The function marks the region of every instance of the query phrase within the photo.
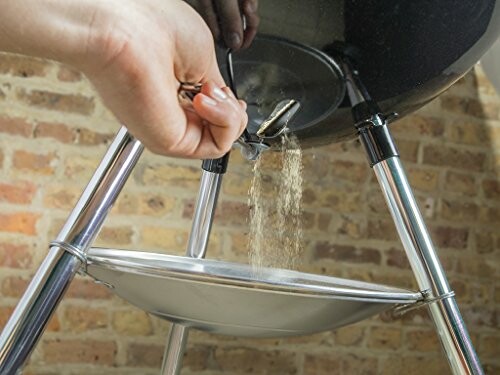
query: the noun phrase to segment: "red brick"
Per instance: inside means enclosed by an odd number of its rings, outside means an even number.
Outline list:
[[[483,192],[486,198],[491,199],[498,201],[500,201],[500,180],[486,179],[482,181],[482,186]]]
[[[283,375],[290,374],[298,374],[296,362],[296,354],[292,352],[279,351],[273,350],[264,351],[248,348],[219,348],[215,350],[214,360],[218,368],[224,372],[231,373],[239,372],[246,373],[256,373],[268,375],[275,374],[279,374]]]
[[[78,143],[84,145],[88,146],[101,145],[106,145],[110,143],[116,135],[113,133],[101,133],[90,130],[85,128],[81,128],[76,130],[79,135],[78,139]]]
[[[153,344],[131,343],[127,349],[127,354],[126,365],[133,367],[141,367],[160,368],[162,361],[164,351],[165,347],[162,345]]]
[[[466,249],[468,241],[469,236],[469,232],[467,228],[462,228],[444,227],[440,226],[431,229],[431,236],[435,245],[439,248],[445,248]]]
[[[479,212],[478,206],[474,203],[465,201],[455,201],[442,199],[441,204],[441,217],[456,222],[469,222],[475,220],[477,220]]]
[[[440,343],[436,333],[434,330],[416,330],[407,332],[405,338],[404,342],[408,349],[414,352],[438,352],[440,348]]]
[[[36,229],[36,225],[40,215],[35,213],[19,212],[21,213],[4,214],[0,214],[0,231],[7,232],[19,233],[32,236],[37,233]]]
[[[83,339],[79,340],[58,339],[54,340],[49,340],[45,341],[42,349],[45,362],[51,364],[77,363],[110,366],[114,365],[116,360],[117,346],[115,342],[111,341],[85,340]]]
[[[488,147],[490,144],[490,137],[488,132],[488,128],[482,123],[466,122],[452,122],[447,128],[447,139],[448,139],[457,143],[474,145]]]
[[[87,299],[93,300],[94,299],[109,299],[112,297],[112,293],[103,285],[97,284],[90,280],[74,279],[70,285],[66,294],[66,297],[70,298]]]
[[[448,171],[446,175],[445,185],[444,186],[445,190],[452,192],[456,192],[472,196],[477,194],[476,179],[474,176],[469,173],[463,173],[451,171]]]
[[[50,66],[48,62],[30,57],[10,54],[0,54],[0,74],[9,74],[15,76],[22,77],[45,76]]]
[[[45,191],[43,201],[44,206],[49,208],[68,209],[66,210],[72,209],[75,205],[82,192],[82,188],[79,188],[67,186],[49,186],[51,185],[45,187]]]
[[[0,201],[3,201],[16,204],[27,204],[31,203],[33,199],[37,189],[36,185],[32,183],[24,181],[21,181],[14,184],[0,183]]]
[[[93,113],[95,105],[93,98],[84,96],[77,94],[62,94],[39,90],[27,91],[22,89],[17,92],[17,99],[26,104],[35,107],[61,112],[78,114],[83,115],[90,115]]]
[[[408,259],[404,250],[400,249],[391,249],[387,251],[386,250],[387,264],[388,266],[397,267],[397,268],[406,269],[410,269],[410,265]]]
[[[6,297],[13,297],[18,298],[22,296],[26,289],[29,283],[28,279],[17,276],[10,276],[3,279],[1,287],[2,295]]]
[[[410,137],[420,137],[424,136],[431,137],[438,137],[443,135],[444,131],[444,126],[440,118],[418,115],[413,114],[400,119],[391,126],[391,132],[397,136]]]
[[[399,239],[394,223],[390,220],[374,219],[369,219],[366,229],[365,237],[371,239],[387,240],[390,241],[397,240]]]
[[[129,245],[132,243],[133,229],[127,226],[117,227],[109,227],[105,226],[99,234],[98,239],[98,246],[120,246]]]
[[[95,308],[80,306],[68,306],[64,312],[64,321],[66,325],[66,329],[70,331],[79,333],[91,330],[101,329],[107,327],[108,321],[107,310],[103,308]]]
[[[487,157],[485,153],[481,151],[474,151],[466,150],[440,145],[429,145],[424,147],[424,155],[423,160],[424,164],[440,166],[446,166],[454,168],[476,171],[482,171],[485,169]]]
[[[50,175],[54,173],[55,169],[54,170],[56,159],[55,153],[43,154],[37,154],[22,150],[14,151],[13,160],[13,164],[15,168],[23,170],[28,170],[35,173],[45,175]]]
[[[366,181],[369,177],[372,172],[371,172],[367,163],[354,162],[352,161],[337,160],[332,162],[332,166],[330,172],[332,176],[335,180],[345,180],[354,182],[358,183],[362,183]]]
[[[40,123],[37,123],[35,127],[34,134],[34,138],[51,138],[56,140],[62,143],[70,143],[74,142],[75,138],[75,134],[73,130],[65,124],[57,123],[51,123],[44,122]]]
[[[33,127],[31,123],[29,123],[26,119],[20,118],[14,118],[10,117],[0,116],[0,133],[4,133],[12,135],[16,135],[24,137],[31,137],[33,131]]]
[[[28,245],[20,244],[4,243],[0,243],[0,267],[16,268],[23,269],[29,269],[32,264],[32,251]]]
[[[467,115],[479,118],[485,119],[489,119],[498,120],[500,115],[500,106],[495,103],[485,103],[480,101],[476,99],[450,96],[446,96],[441,98],[441,102],[442,108],[451,112],[461,115]]]
[[[82,80],[83,76],[83,74],[79,71],[71,67],[64,65],[60,65],[58,71],[57,77],[60,81],[65,82],[77,82]]]

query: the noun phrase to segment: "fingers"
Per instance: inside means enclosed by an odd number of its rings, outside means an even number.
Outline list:
[[[213,0],[200,0],[200,12],[202,16],[212,32],[215,40],[218,40],[220,36],[220,31],[217,16],[216,10],[212,1]]]
[[[247,116],[245,110],[245,105],[236,100],[234,96],[228,88],[221,89],[211,82],[204,85],[200,94],[196,95],[193,102],[193,106],[202,120],[205,127],[204,138],[200,143],[200,148],[206,151],[211,150],[222,155],[229,150],[236,139],[240,136],[247,124]]]
[[[243,23],[238,0],[216,0],[215,3],[221,29],[224,41],[227,47],[236,50],[241,47],[243,40]]]
[[[258,0],[243,0],[241,5],[241,9],[246,21],[246,28],[244,31],[244,39],[242,44],[240,48],[243,49],[249,47],[255,37],[257,33],[260,20],[258,13]]]

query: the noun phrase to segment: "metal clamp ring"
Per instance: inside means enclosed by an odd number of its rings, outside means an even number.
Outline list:
[[[84,271],[86,271],[87,262],[87,258],[85,252],[70,244],[60,241],[51,241],[50,243],[50,247],[54,246],[58,247],[75,256],[79,259],[82,264]]]
[[[393,311],[393,316],[397,317],[401,316],[410,311],[421,307],[425,305],[446,299],[455,296],[455,292],[451,291],[435,297],[429,297],[430,290],[426,290],[419,292],[423,295],[423,299],[413,304],[407,304],[397,307]]]

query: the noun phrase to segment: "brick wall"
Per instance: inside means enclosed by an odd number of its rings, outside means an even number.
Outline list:
[[[417,196],[474,341],[488,374],[499,373],[500,233],[500,100],[478,67],[437,100],[392,127]],[[103,106],[86,80],[77,72],[54,63],[13,56],[0,55],[0,323],[2,327],[43,257],[49,241],[55,236],[119,126]],[[417,310],[396,321],[382,316],[331,332],[296,338],[259,340],[224,337],[193,331],[190,336],[183,374],[286,374],[309,375],[332,374],[446,374],[449,370],[425,310]],[[301,266],[304,271],[415,288],[415,284],[376,182],[356,141],[308,150],[304,154],[305,171],[304,208],[306,247]],[[168,323],[149,316],[84,278],[77,276],[30,361],[27,374],[158,374]],[[199,179],[199,162],[159,157],[146,153],[133,173],[98,240],[99,245],[180,254],[184,252]],[[247,263],[246,243],[247,223],[247,197],[252,167],[235,152],[224,185],[208,253],[209,257]],[[276,154],[267,154],[265,166],[271,171],[280,162]]]

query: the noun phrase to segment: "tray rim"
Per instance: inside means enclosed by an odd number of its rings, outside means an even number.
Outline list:
[[[167,254],[141,251],[94,247],[87,252],[87,274],[95,279],[90,269],[94,267],[111,269],[127,273],[188,281],[227,287],[247,289],[312,297],[331,298],[396,304],[400,303],[409,304],[421,301],[423,297],[421,293],[400,288],[379,284],[283,269],[279,269],[263,267],[258,273],[251,273],[252,266],[247,264],[208,259],[199,259]],[[215,272],[229,265],[233,271],[246,271],[246,275],[238,276],[234,275],[225,275]],[[293,279],[323,282],[326,285],[301,284]],[[179,267],[183,265],[201,265],[205,268],[201,271]],[[277,277],[264,277],[271,274],[287,279],[279,281]],[[156,261],[162,264],[145,264],[145,261]],[[169,268],[162,266],[169,263],[173,266]],[[211,265],[213,272],[205,271]]]

